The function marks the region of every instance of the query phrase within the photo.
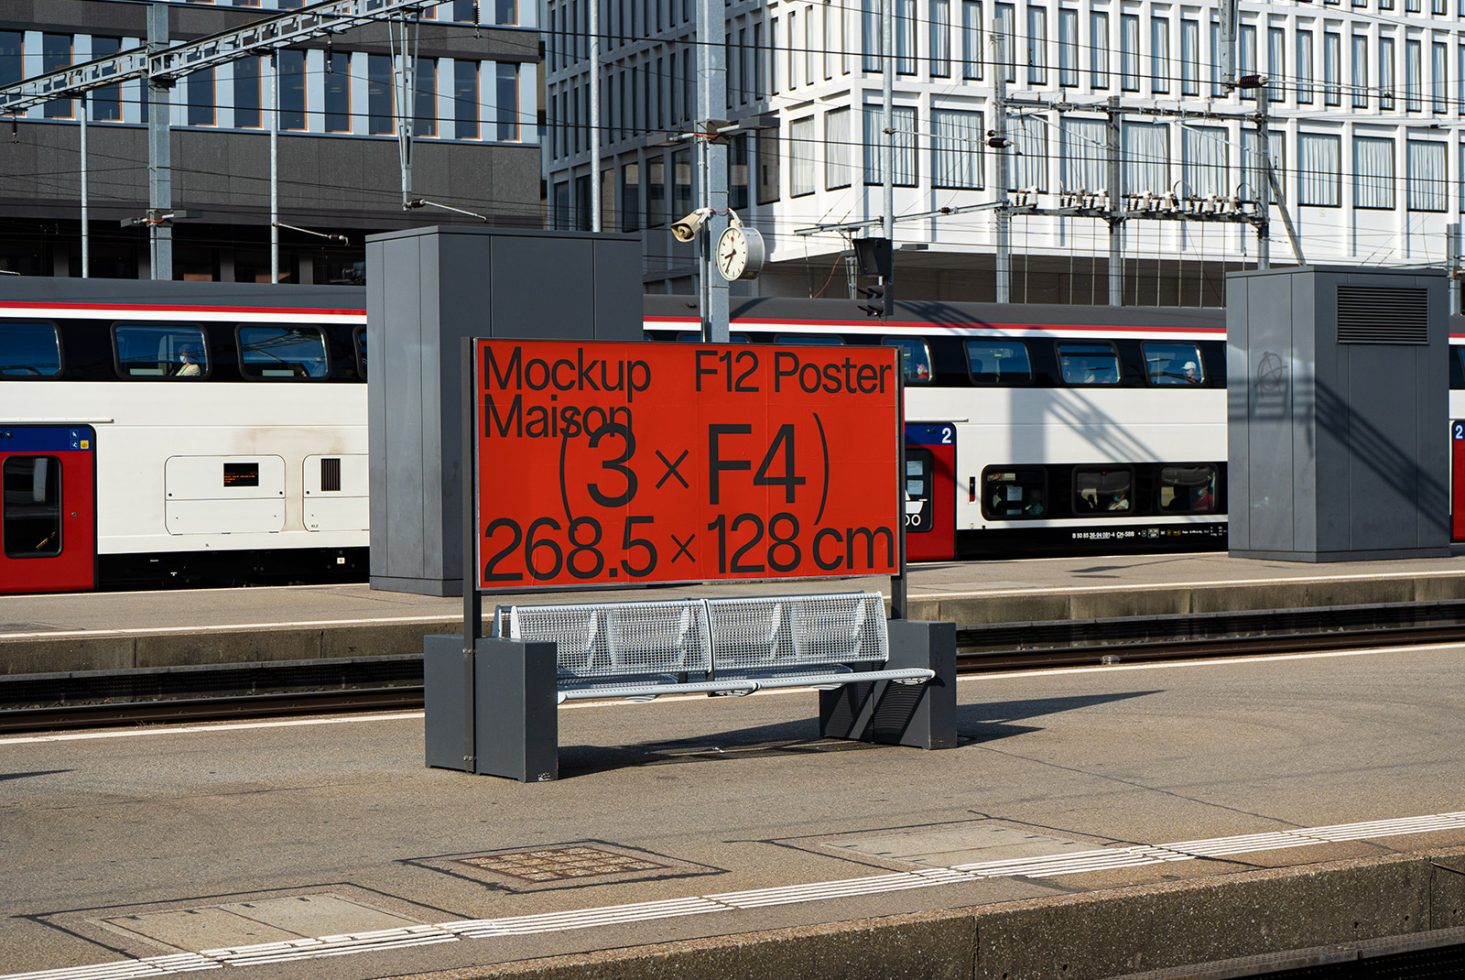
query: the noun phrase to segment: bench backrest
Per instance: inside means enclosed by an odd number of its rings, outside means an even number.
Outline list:
[[[495,612],[494,633],[516,639],[558,643],[557,669],[562,682],[608,683],[613,680],[690,675],[691,680],[822,671],[843,666],[880,665],[889,658],[883,595],[876,592],[802,596],[668,600],[501,607]]]

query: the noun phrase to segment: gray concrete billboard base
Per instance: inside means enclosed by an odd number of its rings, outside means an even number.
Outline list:
[[[925,684],[905,685],[890,681],[846,685],[835,690],[819,692],[820,736],[929,749],[954,747],[957,743],[955,670],[956,664],[955,623],[893,620],[889,622],[890,657],[885,665],[886,669],[921,668],[934,670],[937,676]]]

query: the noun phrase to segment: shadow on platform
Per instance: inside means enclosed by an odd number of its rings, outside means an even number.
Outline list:
[[[616,746],[575,744],[560,746],[560,774],[562,779],[633,766],[663,765],[849,751],[912,751],[884,745],[819,737],[817,717],[797,721],[710,732],[680,739],[652,740]],[[1160,690],[1141,690],[1101,694],[975,703],[957,706],[957,728],[961,747],[989,742],[1039,730],[1041,726],[1013,724],[1020,721],[1153,695]]]

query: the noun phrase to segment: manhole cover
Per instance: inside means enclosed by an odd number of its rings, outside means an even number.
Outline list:
[[[454,875],[468,877],[517,892],[715,873],[721,870],[631,848],[597,841],[581,841],[555,845],[446,856],[409,862]]]
[[[571,846],[465,858],[459,862],[469,866],[526,881],[539,883],[665,869],[665,864],[589,846]]]

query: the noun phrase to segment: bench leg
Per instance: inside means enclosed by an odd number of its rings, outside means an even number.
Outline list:
[[[923,685],[904,685],[889,681],[846,685],[834,690],[820,692],[820,727],[822,736],[935,749],[957,746],[956,722],[955,629],[954,623],[892,620],[889,624],[890,656],[886,668],[929,668],[937,675]]]
[[[557,741],[556,648],[554,643],[516,641],[497,638],[480,638],[476,650],[476,712],[474,773],[507,777],[524,782],[558,779]],[[424,647],[425,723],[426,763],[432,767],[466,770],[462,637],[454,635],[426,637]]]

